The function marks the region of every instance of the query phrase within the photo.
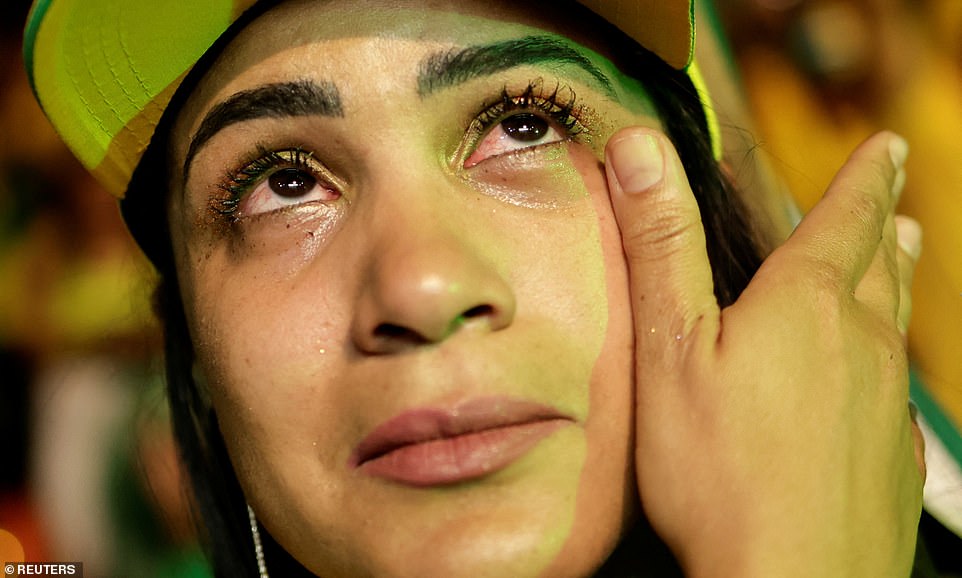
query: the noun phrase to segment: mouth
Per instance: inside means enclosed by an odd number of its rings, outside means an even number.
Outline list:
[[[362,440],[352,453],[348,465],[367,475],[415,487],[424,487],[454,484],[482,477],[505,468],[526,454],[541,441],[562,427],[573,423],[573,419],[548,406],[518,399],[499,397],[476,399],[449,409],[427,408],[406,411],[381,424]]]

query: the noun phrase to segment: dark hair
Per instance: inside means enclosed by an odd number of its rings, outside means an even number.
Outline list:
[[[258,576],[244,498],[227,453],[214,411],[204,399],[193,377],[194,351],[188,330],[170,240],[166,209],[167,155],[170,128],[178,110],[226,44],[249,22],[282,0],[261,1],[232,26],[194,67],[167,109],[151,144],[134,174],[121,208],[131,232],[158,270],[160,280],[156,292],[156,310],[163,321],[169,401],[175,434],[191,481],[202,538],[217,577]],[[753,232],[747,210],[713,156],[709,132],[701,99],[686,72],[675,70],[613,26],[579,4],[569,1],[567,6],[579,21],[596,26],[622,72],[639,80],[645,86],[679,154],[699,204],[705,227],[707,247],[712,266],[717,298],[722,306],[733,303],[762,262],[761,245]],[[630,576],[681,574],[669,553],[642,519],[618,547],[598,575],[623,577]],[[271,538],[267,530],[260,528],[269,572],[277,576],[294,577],[312,575]]]

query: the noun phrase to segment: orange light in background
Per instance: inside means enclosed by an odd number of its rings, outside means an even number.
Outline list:
[[[0,528],[0,562],[4,563],[11,562],[25,562],[25,554],[23,546],[15,535],[8,531]]]

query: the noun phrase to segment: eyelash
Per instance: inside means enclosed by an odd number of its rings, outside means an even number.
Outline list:
[[[558,84],[549,92],[540,79],[532,82],[520,93],[513,94],[505,87],[497,101],[491,104],[486,104],[483,111],[472,121],[469,130],[473,135],[469,148],[474,148],[489,130],[517,111],[540,112],[563,128],[568,138],[573,139],[583,134],[587,134],[588,130],[581,120],[586,114],[584,106],[578,104],[576,92],[569,87]]]
[[[223,181],[217,186],[224,194],[211,199],[210,208],[215,214],[229,218],[235,218],[240,204],[247,193],[256,185],[276,171],[291,168],[302,170],[317,175],[318,171],[312,165],[313,153],[298,147],[280,150],[272,150],[264,146],[260,145],[254,158],[235,172],[228,172]],[[325,180],[319,176],[318,180]]]
[[[478,146],[489,130],[517,111],[539,112],[562,128],[570,141],[589,131],[581,120],[586,114],[586,108],[578,103],[574,90],[559,83],[549,91],[539,79],[529,83],[523,91],[512,93],[505,87],[496,101],[483,106],[483,110],[471,122],[468,129],[470,150]],[[324,180],[312,163],[313,153],[298,147],[276,150],[259,145],[252,161],[247,162],[237,171],[229,172],[218,187],[223,193],[211,199],[209,205],[214,214],[232,221],[237,220],[238,208],[245,196],[253,187],[278,170],[293,168],[314,174],[320,180]]]

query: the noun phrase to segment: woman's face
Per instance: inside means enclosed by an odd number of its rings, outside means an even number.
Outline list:
[[[170,219],[180,281],[199,362],[237,477],[264,527],[307,568],[325,576],[555,576],[588,574],[604,560],[634,516],[632,445],[632,339],[625,267],[602,167],[604,143],[615,129],[631,124],[658,125],[638,85],[621,76],[603,57],[564,37],[563,17],[553,16],[550,25],[532,9],[485,2],[430,2],[287,2],[255,21],[230,45],[184,108],[174,130]]]

